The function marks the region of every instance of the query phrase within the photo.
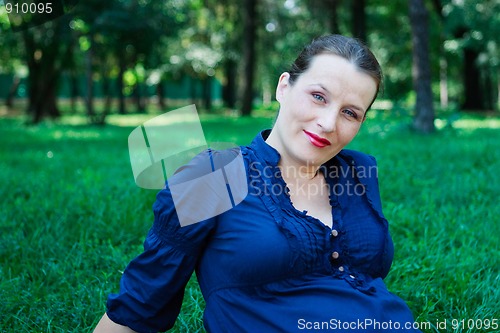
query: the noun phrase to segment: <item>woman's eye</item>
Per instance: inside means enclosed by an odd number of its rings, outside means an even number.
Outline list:
[[[349,109],[345,109],[347,110],[342,111],[349,116],[354,118],[355,119],[359,118],[358,117],[357,113]]]
[[[324,100],[323,96],[316,94],[312,94],[313,98],[321,102],[325,102],[325,98]]]

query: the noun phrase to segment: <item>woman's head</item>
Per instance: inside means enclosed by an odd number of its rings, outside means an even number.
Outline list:
[[[303,49],[292,65],[288,72],[290,76],[289,80],[290,84],[294,84],[298,77],[308,69],[315,56],[322,54],[331,54],[340,56],[353,64],[361,71],[367,74],[373,78],[377,85],[377,92],[369,106],[371,107],[380,90],[382,79],[382,70],[377,60],[371,51],[359,40],[340,35],[326,35],[315,39]]]
[[[381,78],[381,72],[378,63],[369,50],[356,40],[337,35],[318,38],[304,49],[295,62],[292,70],[281,74],[276,90],[276,98],[280,105],[280,110],[272,130],[266,141],[281,153],[282,160],[288,160],[295,164],[317,166],[329,160],[347,145],[356,135],[365,119],[366,114],[377,94]]]

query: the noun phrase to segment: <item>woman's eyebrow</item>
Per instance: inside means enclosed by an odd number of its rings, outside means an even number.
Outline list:
[[[312,87],[317,86],[319,87],[327,93],[330,94],[332,93],[322,84],[320,83],[316,83],[309,85]]]
[[[359,113],[365,114],[366,112],[365,108],[355,105],[350,104],[352,105],[348,106],[356,111],[361,112]]]

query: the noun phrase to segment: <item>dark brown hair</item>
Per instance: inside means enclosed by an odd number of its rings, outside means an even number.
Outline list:
[[[357,39],[335,34],[318,37],[303,49],[292,65],[289,71],[290,76],[289,81],[292,85],[300,75],[308,69],[314,57],[321,54],[332,54],[340,56],[352,63],[361,71],[367,74],[375,80],[377,85],[377,91],[368,109],[370,109],[380,90],[383,75],[380,65],[374,55],[364,43]]]

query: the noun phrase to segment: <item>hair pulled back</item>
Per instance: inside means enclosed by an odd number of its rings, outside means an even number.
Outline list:
[[[354,65],[362,72],[366,73],[376,81],[377,91],[370,105],[370,108],[376,98],[380,90],[383,74],[379,63],[374,55],[366,45],[357,39],[334,34],[332,35],[327,35],[316,38],[302,50],[292,65],[289,71],[290,76],[289,81],[291,85],[298,79],[300,75],[308,69],[315,56],[322,54],[331,54],[339,56],[345,59]]]

